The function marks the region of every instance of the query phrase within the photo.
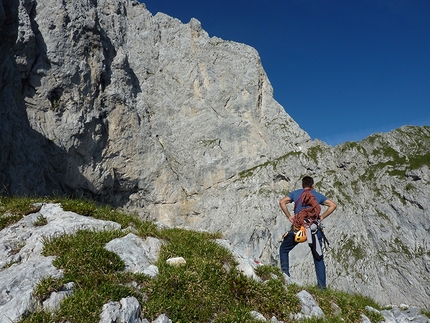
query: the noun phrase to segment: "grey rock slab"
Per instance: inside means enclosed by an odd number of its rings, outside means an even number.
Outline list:
[[[257,281],[261,281],[260,277],[256,276],[255,270],[259,264],[255,260],[248,257],[245,252],[239,249],[234,247],[228,240],[224,239],[217,239],[216,241],[219,245],[228,250],[232,253],[238,263],[239,264],[235,267],[246,276],[253,279]]]
[[[154,277],[158,272],[158,268],[153,264],[158,260],[160,248],[162,244],[162,241],[156,238],[150,237],[143,239],[132,233],[130,233],[121,238],[117,238],[112,240],[106,244],[105,248],[110,251],[114,252],[119,255],[121,259],[125,262],[125,270],[134,273],[143,273]]]
[[[309,318],[310,317],[314,317],[323,318],[325,317],[324,313],[310,293],[304,290],[303,290],[298,293],[297,294],[298,299],[299,298],[302,308],[301,314],[305,317]],[[302,317],[302,315],[299,315],[299,317]]]
[[[61,302],[63,299],[73,294],[74,282],[70,282],[62,286],[59,291],[55,292],[56,291],[52,292],[48,299],[44,300],[42,304],[44,311],[49,312],[54,312],[58,310],[59,310]]]
[[[379,311],[382,315],[387,323],[406,323],[410,322],[423,323],[430,323],[430,318],[426,317],[425,315],[421,314],[419,309],[415,308],[402,308],[398,306],[393,306],[390,310],[385,310]]]
[[[141,316],[141,307],[138,301],[135,297],[129,297],[121,299],[119,302],[110,302],[103,305],[102,312],[100,315],[99,323],[142,323]]]
[[[0,271],[0,322],[14,322],[18,320],[24,315],[35,310],[38,306],[38,302],[33,295],[33,291],[38,282],[44,278],[51,276],[55,278],[61,278],[63,273],[52,265],[53,257],[33,257],[32,259],[19,263]]]

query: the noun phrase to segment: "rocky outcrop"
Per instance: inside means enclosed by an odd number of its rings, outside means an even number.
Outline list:
[[[47,277],[61,278],[63,273],[52,264],[53,257],[46,257],[42,255],[43,245],[44,240],[67,233],[71,234],[79,230],[108,230],[120,229],[121,227],[118,223],[98,220],[76,214],[72,212],[64,212],[59,205],[44,205],[39,212],[33,213],[25,217],[20,221],[0,231],[1,246],[0,251],[0,292],[0,322],[14,322],[30,312],[35,311],[38,307],[38,302],[33,293],[34,289],[38,282]],[[46,223],[43,227],[35,224],[42,217]],[[56,308],[48,302],[44,308]]]
[[[429,214],[429,163],[430,131],[428,127],[405,127],[387,134],[375,135],[359,143],[348,143],[333,147],[309,137],[273,98],[273,90],[263,69],[257,52],[252,47],[208,36],[196,18],[185,24],[176,19],[160,13],[154,16],[142,4],[129,0],[70,1],[0,0],[0,145],[0,186],[3,193],[38,195],[56,193],[90,197],[137,213],[145,219],[153,219],[168,225],[222,232],[233,245],[251,258],[277,264],[279,240],[288,225],[278,206],[279,199],[290,190],[297,188],[302,175],[310,174],[318,181],[317,188],[339,204],[339,209],[326,221],[326,232],[333,248],[326,253],[329,285],[366,294],[383,303],[399,304],[406,299],[412,305],[427,306],[430,295]],[[313,266],[306,246],[301,245],[291,254],[292,275],[300,281],[313,284]]]

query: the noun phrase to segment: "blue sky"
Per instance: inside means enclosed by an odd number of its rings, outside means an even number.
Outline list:
[[[259,52],[263,66],[274,89],[275,98],[293,118],[313,139],[317,138],[333,145],[343,142],[361,140],[373,133],[390,131],[403,125],[430,125],[430,0],[267,0],[263,1],[249,0],[220,0],[214,1],[192,0],[143,0],[151,14],[163,12],[186,23],[193,17],[200,21],[203,28],[209,35],[250,45]]]

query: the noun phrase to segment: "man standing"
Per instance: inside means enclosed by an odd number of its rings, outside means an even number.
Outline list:
[[[318,229],[316,233],[320,245],[322,245],[323,234],[320,229],[320,223],[336,209],[337,205],[332,201],[323,195],[313,190],[314,188],[314,182],[313,178],[309,176],[305,176],[302,180],[302,189],[295,190],[280,200],[279,204],[282,210],[292,224],[298,224],[299,217],[310,225],[313,221],[318,223]],[[280,259],[282,271],[288,276],[290,276],[289,269],[289,252],[299,243],[295,241],[295,238],[294,226],[292,225],[290,231],[286,234],[280,247]],[[313,255],[318,287],[324,289],[326,288],[326,269],[323,257],[318,257],[313,253]],[[313,201],[317,203],[318,211],[311,219],[307,213],[305,212],[315,208],[308,203],[304,203],[303,195],[310,196]],[[287,204],[293,202],[294,202],[294,215],[292,216],[287,208]],[[328,207],[323,214],[319,215],[319,205],[323,205]]]

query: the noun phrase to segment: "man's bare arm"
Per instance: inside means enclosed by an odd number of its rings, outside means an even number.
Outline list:
[[[336,203],[328,199],[322,204],[325,206],[327,206],[327,208],[324,213],[320,216],[321,221],[330,215],[337,207]]]
[[[293,201],[287,196],[285,196],[285,197],[281,199],[279,203],[282,210],[287,217],[290,222],[293,223],[294,216],[291,216],[291,215],[287,207],[287,204],[291,203]]]

